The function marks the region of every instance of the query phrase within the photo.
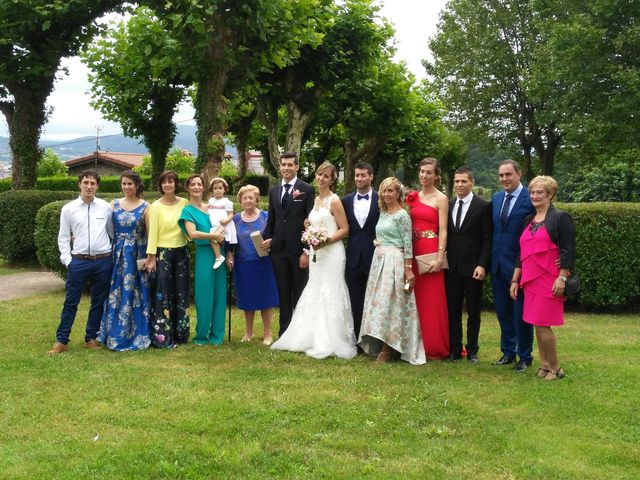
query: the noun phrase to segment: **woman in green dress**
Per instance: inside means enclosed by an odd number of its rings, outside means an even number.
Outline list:
[[[411,221],[408,214],[402,207],[402,194],[400,181],[393,176],[382,181],[379,188],[379,198],[380,216],[376,228],[376,245],[366,289],[362,324],[358,344],[368,355],[377,355],[377,362],[385,363],[397,355],[403,360],[415,365],[425,364],[426,360],[420,329],[415,298],[412,289],[415,279],[412,269],[412,234]]]
[[[227,292],[227,268],[224,264],[218,269],[213,270],[214,254],[210,241],[224,242],[224,234],[210,233],[211,227],[208,210],[208,204],[203,202],[204,180],[199,174],[190,176],[185,183],[189,198],[189,204],[183,209],[178,223],[183,232],[195,243],[195,305],[197,318],[196,327],[196,333],[192,343],[199,345],[219,345],[223,342],[225,330],[225,315]]]

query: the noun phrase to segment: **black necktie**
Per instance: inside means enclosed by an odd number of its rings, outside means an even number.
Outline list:
[[[285,184],[284,186],[285,192],[282,198],[282,206],[284,210],[288,210],[289,207],[291,202],[291,196],[289,192],[290,187],[291,189],[291,184]]]
[[[463,204],[463,200],[461,198],[458,203],[458,209],[457,209],[455,225],[456,229],[458,230],[460,229],[461,219],[462,208]]]
[[[357,200],[363,200],[361,199],[369,200],[369,194],[362,195],[358,194],[357,195]]]
[[[509,208],[513,195],[511,194],[507,194],[501,211],[500,216],[501,225],[504,227],[506,224],[508,218],[509,212]]]

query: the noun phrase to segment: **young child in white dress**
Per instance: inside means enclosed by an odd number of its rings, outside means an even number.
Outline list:
[[[229,190],[228,184],[223,178],[215,177],[210,182],[209,190],[212,195],[208,201],[210,221],[212,225],[211,233],[224,233],[226,241],[231,244],[237,244],[237,238],[235,226],[233,220],[233,205],[231,201],[223,195]],[[211,243],[215,256],[215,261],[212,269],[218,269],[226,259],[221,254],[220,243],[213,241]]]

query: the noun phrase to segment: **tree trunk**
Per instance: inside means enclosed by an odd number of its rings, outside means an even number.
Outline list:
[[[557,132],[554,125],[551,125],[545,129],[546,146],[545,146],[541,137],[535,146],[541,165],[542,174],[549,176],[553,175],[555,155],[561,143],[562,139],[561,135]]]
[[[235,135],[235,144],[238,155],[239,180],[246,178],[248,167],[248,140],[252,125],[257,113],[257,109],[254,108],[249,116],[239,118],[234,125]]]
[[[285,151],[294,153],[299,156],[301,151],[302,141],[305,132],[312,118],[311,112],[303,112],[299,105],[293,101],[289,101],[287,108],[288,118],[287,135],[285,145]]]
[[[372,163],[374,158],[385,145],[387,139],[382,137],[371,137],[366,139],[361,147],[358,147],[358,141],[352,138],[348,137],[345,143],[345,159],[344,164],[345,186],[345,191],[348,192],[355,190],[355,165],[359,162],[365,162]]]
[[[533,177],[532,167],[531,162],[531,153],[532,147],[529,145],[523,145],[523,156],[524,160],[523,165],[523,173],[524,181],[523,183],[527,184]]]
[[[280,148],[278,142],[278,105],[266,99],[260,99],[258,103],[258,118],[265,128],[267,133],[268,146],[271,163],[277,173],[279,171],[280,153]]]
[[[10,138],[9,145],[12,156],[12,185],[15,190],[35,188],[37,176],[37,166],[42,154],[39,144],[41,130],[46,121],[47,114],[45,106],[47,96],[51,90],[53,83],[53,76],[50,82],[50,88],[40,94],[37,92],[19,87],[9,89],[14,99],[13,103],[4,101],[1,108],[8,125]]]
[[[176,128],[173,120],[174,110],[177,102],[172,100],[168,101],[156,98],[152,103],[154,105],[153,109],[152,118],[144,132],[144,144],[151,154],[152,174],[152,185],[157,185],[160,174],[165,170],[167,155],[171,148],[175,139],[176,133]]]

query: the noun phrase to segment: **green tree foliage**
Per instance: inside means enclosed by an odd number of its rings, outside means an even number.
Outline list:
[[[619,0],[598,0],[583,2],[568,0],[535,0],[533,3],[543,17],[550,19],[542,24],[548,40],[548,54],[545,59],[547,66],[545,73],[556,86],[556,96],[560,100],[556,102],[554,114],[558,115],[568,144],[579,149],[579,154],[590,159],[605,152],[613,153],[640,147],[640,67],[640,5],[639,1]]]
[[[528,0],[451,0],[442,13],[437,35],[429,42],[435,61],[424,64],[435,79],[435,85],[449,112],[450,119],[460,128],[473,134],[474,139],[487,138],[507,151],[520,152],[524,158],[525,178],[532,177],[531,153],[537,154],[542,172],[552,174],[556,154],[562,139],[555,114],[555,89],[552,81],[542,74],[547,68],[546,39],[540,23],[544,20]]]
[[[172,148],[166,156],[166,161],[164,167],[165,169],[174,171],[179,175],[189,175],[194,173],[196,158],[189,152],[176,148]],[[150,156],[144,157],[142,165],[133,169],[142,175],[151,175],[154,165]],[[156,185],[157,181],[157,178],[152,178],[152,185]]]
[[[13,187],[17,189],[31,188],[35,185],[37,165],[41,154],[38,144],[41,130],[50,111],[46,108],[46,100],[52,90],[61,58],[75,54],[83,42],[90,38],[99,28],[93,20],[122,5],[122,1],[112,0],[11,0],[0,2],[0,111],[5,116],[9,129],[13,171]]]
[[[203,167],[206,176],[211,177],[217,174],[224,155],[224,137],[228,123],[227,98],[227,87],[231,79],[245,79],[248,83],[259,73],[277,66],[282,67],[298,55],[300,46],[309,43],[318,43],[320,36],[313,21],[308,21],[319,0],[281,0],[265,2],[260,0],[249,0],[240,2],[233,0],[146,0],[154,9],[173,39],[183,50],[181,69],[198,86],[194,104],[198,129],[198,168]]]
[[[154,184],[165,167],[166,156],[175,139],[176,129],[173,118],[178,105],[184,97],[186,80],[181,73],[180,62],[181,49],[169,36],[162,25],[149,9],[139,8],[129,20],[113,26],[83,53],[83,59],[90,69],[92,103],[107,119],[121,123],[124,134],[130,137],[142,137],[145,145],[151,154],[151,174]]]
[[[58,175],[67,175],[67,168],[56,153],[50,148],[46,149],[38,163],[37,170],[37,177],[50,177]]]

